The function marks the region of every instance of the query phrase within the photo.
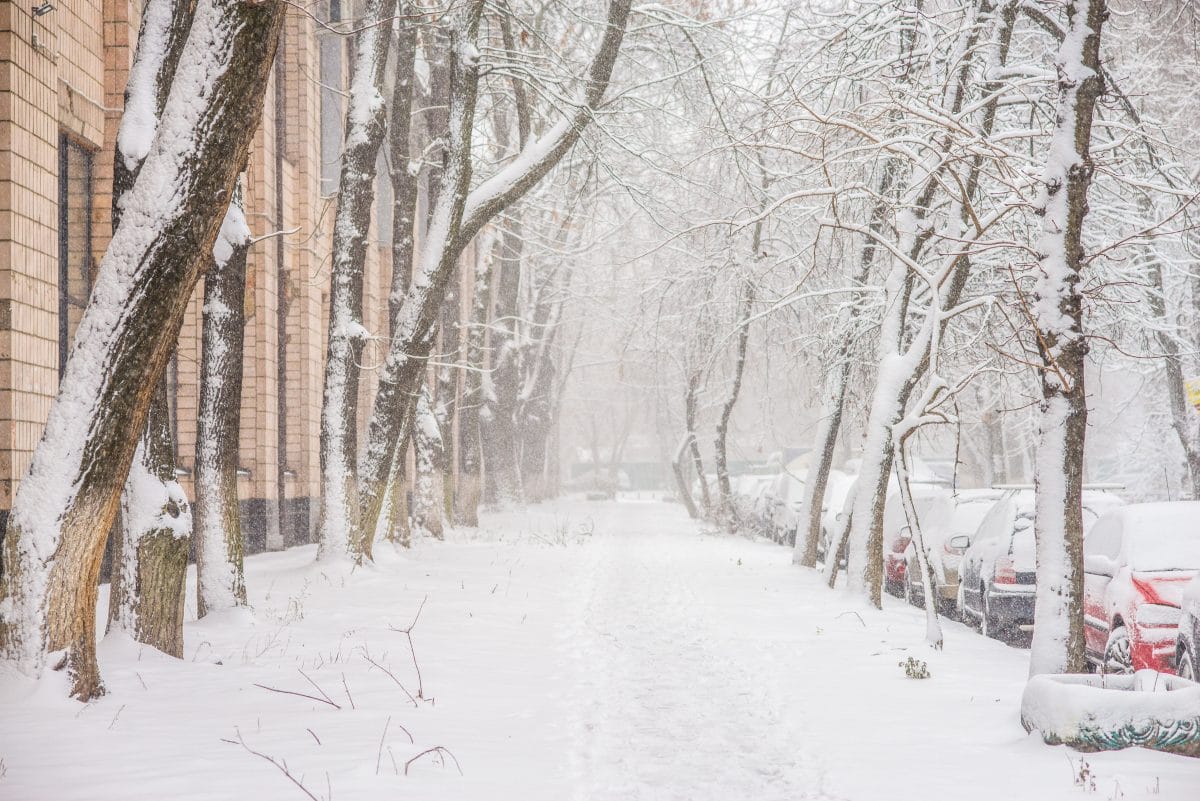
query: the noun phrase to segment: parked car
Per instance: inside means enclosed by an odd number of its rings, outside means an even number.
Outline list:
[[[1200,577],[1196,577],[1185,587],[1182,598],[1181,615],[1178,629],[1176,647],[1176,671],[1180,676],[1200,683]]]
[[[958,593],[960,562],[981,522],[994,505],[1004,494],[1003,490],[985,489],[981,490],[963,490],[935,499],[920,518],[921,532],[931,573],[932,586],[939,609],[944,615],[954,611]],[[924,588],[918,566],[917,544],[912,540],[905,551],[905,597],[914,605],[924,607]]]
[[[857,480],[857,476],[840,470],[832,470],[828,478],[822,511],[821,530],[818,546],[818,559],[823,562],[831,540],[840,526],[852,502],[852,492]]]
[[[1200,573],[1200,534],[1195,523],[1200,514],[1200,501],[1134,504],[1106,513],[1094,526],[1084,541],[1084,608],[1085,640],[1089,661],[1106,673],[1131,673],[1142,668],[1174,672],[1184,588]]]
[[[885,505],[883,520],[884,588],[889,593],[898,597],[904,594],[906,569],[906,555],[912,539],[912,533],[902,503],[897,482],[893,477],[888,486],[888,495]],[[919,519],[923,519],[934,505],[947,502],[952,494],[952,489],[944,484],[910,481],[910,489]]]
[[[959,569],[960,577],[956,608],[962,620],[975,623],[985,635],[1002,639],[1017,630],[1032,630],[1036,583],[1036,545],[1034,531],[1034,493],[1032,488],[1009,489],[984,517],[962,556]],[[1102,514],[1124,503],[1112,490],[1084,490],[1083,511],[1085,535]]]
[[[807,470],[795,464],[791,464],[778,474],[769,492],[769,523],[772,538],[778,543],[794,544],[797,527],[804,498],[804,489]]]

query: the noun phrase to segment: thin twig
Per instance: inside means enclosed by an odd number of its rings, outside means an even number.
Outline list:
[[[305,698],[319,702],[328,704],[337,708],[342,708],[335,703],[327,699],[300,692],[280,689],[256,683],[253,686],[266,690],[278,693],[292,695]]]
[[[443,757],[442,761],[444,766],[444,755],[448,755],[454,762],[461,775],[464,775],[461,766],[455,756],[449,750],[442,746],[435,746],[419,753],[405,762],[405,766],[404,775],[408,775],[408,771],[411,764],[425,755],[436,754]]]
[[[322,688],[301,669],[297,670],[321,695],[328,703],[340,709],[341,707],[334,702]]]
[[[396,683],[409,699],[413,703],[414,707],[419,707],[419,703],[416,699],[390,670],[380,664],[364,653],[362,657],[373,666],[381,670],[387,675]]]
[[[377,752],[376,775],[378,775],[380,767],[382,753],[386,736],[391,720],[391,716],[389,716],[385,722],[385,726],[381,735],[378,751]]]
[[[246,751],[267,761],[274,766],[281,772],[313,801],[322,801],[318,797],[300,782],[297,778],[292,775],[286,767],[274,758],[264,753],[255,750],[247,746],[239,730],[238,735],[238,742]]]

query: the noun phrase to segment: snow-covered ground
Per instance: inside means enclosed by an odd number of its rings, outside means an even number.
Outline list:
[[[57,679],[37,687],[8,675],[0,683],[0,799],[35,801],[167,799],[366,799],[401,798],[544,801],[654,799],[915,801],[1200,798],[1200,762],[1138,750],[1082,756],[1023,734],[1017,712],[1029,654],[948,623],[944,653],[923,646],[923,613],[890,599],[883,613],[861,610],[791,563],[789,548],[701,533],[676,504],[629,500],[616,503],[565,502],[485,518],[482,529],[451,532],[446,543],[426,542],[401,555],[382,547],[377,566],[349,575],[314,566],[312,547],[252,558],[247,565],[254,616],[187,624],[187,661],[177,662],[127,642],[104,642],[101,657],[109,695],[85,707],[67,700]],[[928,663],[931,679],[910,680],[898,664],[910,655]],[[419,677],[404,633],[424,602],[412,635]],[[1094,790],[1075,783],[1082,768],[1094,779]]]

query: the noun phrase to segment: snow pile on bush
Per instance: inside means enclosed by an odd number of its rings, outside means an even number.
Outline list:
[[[1080,751],[1115,750],[1137,746],[1200,758],[1200,685],[1179,677],[1144,669],[1133,675],[1038,675],[1030,679],[1022,697],[1021,718],[1026,731],[1039,731],[1047,745],[1065,744]]]

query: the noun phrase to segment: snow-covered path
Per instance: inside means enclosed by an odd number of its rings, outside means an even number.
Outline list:
[[[697,539],[694,533],[667,526],[647,526],[646,509],[598,540],[589,551],[578,597],[579,606],[567,622],[579,669],[576,712],[582,732],[580,798],[729,798],[731,793],[764,801],[801,798],[814,789],[813,775],[803,770],[803,755],[797,745],[805,740],[800,715],[781,715],[778,700],[761,687],[755,652],[742,650],[739,634],[726,628],[714,612],[721,596],[710,590],[735,565],[716,539]]]
[[[253,558],[248,565],[254,619],[188,624],[186,661],[169,660],[128,642],[104,642],[101,656],[110,694],[85,708],[63,699],[53,679],[41,687],[0,676],[0,800],[41,801],[162,799],[300,799],[308,797],[265,757],[272,757],[322,801],[399,797],[454,801],[773,801],[826,798],[859,801],[1050,801],[1091,797],[1191,801],[1200,798],[1200,762],[1139,751],[1084,756],[1045,746],[1022,731],[1016,713],[1029,655],[949,623],[944,653],[925,648],[921,612],[890,600],[883,612],[863,610],[790,563],[790,552],[769,543],[705,534],[675,506],[655,501],[565,502],[487,517],[479,530],[453,532],[446,543],[424,542],[403,555],[381,550],[377,567],[349,575],[313,565],[311,547]],[[909,655],[929,663],[932,679],[908,680],[897,663]],[[400,629],[424,602],[413,636],[419,677]],[[1073,781],[1084,763],[1095,781],[1094,793]],[[334,705],[269,689],[328,695]],[[450,757],[423,751],[444,745],[463,768],[461,777]],[[426,701],[408,701],[421,685]]]

